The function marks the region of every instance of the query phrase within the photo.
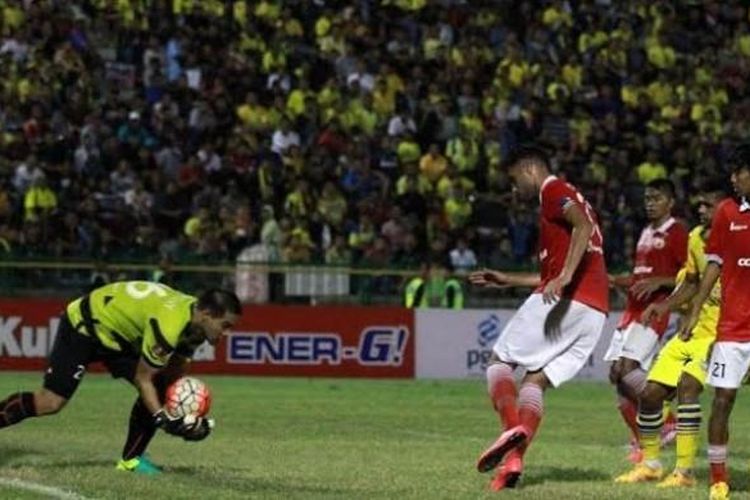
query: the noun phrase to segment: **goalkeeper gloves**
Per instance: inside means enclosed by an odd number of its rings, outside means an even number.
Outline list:
[[[204,439],[210,434],[211,430],[214,426],[214,420],[190,415],[182,417],[174,417],[169,415],[163,408],[153,415],[153,421],[155,426],[162,429],[169,434],[182,437],[186,440],[191,441],[199,441]]]
[[[193,425],[190,425],[188,431],[183,435],[183,439],[187,441],[200,441],[207,438],[214,426],[214,420],[201,417],[198,417]]]

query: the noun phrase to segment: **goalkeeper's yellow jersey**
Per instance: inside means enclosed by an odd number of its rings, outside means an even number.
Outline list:
[[[69,319],[79,332],[88,335],[94,334],[106,348],[118,351],[130,350],[141,354],[149,364],[157,368],[165,366],[173,352],[182,350],[188,340],[187,332],[192,318],[192,306],[198,299],[161,284],[143,281],[115,282],[94,290],[89,294],[70,303],[66,310]]]
[[[703,305],[701,309],[699,319],[693,332],[693,338],[711,338],[715,337],[719,318],[721,290],[719,281],[717,281],[708,298]],[[705,272],[707,262],[704,250],[706,239],[706,230],[703,225],[698,225],[689,233],[688,242],[688,254],[686,263],[684,268],[685,274],[696,274],[702,277]]]

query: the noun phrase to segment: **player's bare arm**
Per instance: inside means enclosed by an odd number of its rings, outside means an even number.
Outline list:
[[[697,273],[688,273],[680,284],[667,299],[659,302],[650,304],[644,311],[641,317],[641,321],[645,324],[649,324],[660,319],[665,314],[669,311],[674,311],[689,301],[695,296],[699,289],[700,277]]]
[[[644,299],[661,288],[672,288],[675,284],[674,276],[652,276],[640,280],[630,287],[630,291],[634,294],[636,298],[640,300]]]
[[[628,289],[632,284],[633,278],[631,274],[625,273],[616,275],[610,274],[609,273],[608,278],[610,287],[617,288],[623,288]]]
[[[555,301],[562,295],[562,291],[571,281],[587,249],[591,237],[594,230],[594,224],[585,213],[578,205],[571,205],[565,212],[564,216],[566,221],[570,224],[572,228],[571,239],[563,268],[559,275],[546,284],[543,294],[545,303]]]
[[[539,286],[541,280],[539,275],[535,273],[505,272],[487,269],[472,272],[469,276],[469,282],[474,285],[485,287],[503,288],[512,287],[528,287],[533,288]]]
[[[153,366],[148,363],[142,356],[138,363],[134,379],[134,383],[149,412],[153,415],[161,410],[161,406],[158,395],[158,392],[154,384],[153,379],[160,370],[160,369]]]
[[[134,382],[149,412],[153,415],[156,426],[173,435],[182,437],[187,440],[201,440],[208,436],[214,424],[212,420],[200,417],[187,419],[187,416],[176,418],[167,414],[160,402],[157,390],[153,382],[154,377],[162,370],[149,364],[142,356],[137,367]],[[175,370],[181,369],[177,364]]]
[[[698,321],[701,308],[711,293],[716,282],[720,275],[721,269],[720,265],[715,262],[709,261],[706,267],[705,272],[701,280],[698,291],[692,301],[690,310],[687,316],[686,321],[681,324],[678,335],[685,340],[689,339]]]

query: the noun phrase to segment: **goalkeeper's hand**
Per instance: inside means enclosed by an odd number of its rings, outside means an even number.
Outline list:
[[[182,436],[186,433],[188,428],[185,421],[184,417],[177,417],[171,416],[166,410],[162,409],[153,414],[154,424],[157,428],[160,428],[169,434],[177,436]]]
[[[195,417],[189,416],[184,419],[188,428],[185,434],[182,436],[185,441],[200,441],[208,437],[215,424],[213,419],[210,419],[202,417]],[[190,421],[194,423],[187,423]]]
[[[210,434],[211,430],[214,426],[214,420],[190,415],[182,417],[174,417],[168,414],[163,408],[154,415],[154,424],[169,434],[182,437],[188,441],[199,441],[204,439]]]

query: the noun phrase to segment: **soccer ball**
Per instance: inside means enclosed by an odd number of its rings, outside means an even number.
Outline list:
[[[208,414],[211,403],[211,396],[207,385],[198,379],[193,377],[182,377],[169,386],[166,393],[165,409],[171,415],[175,417],[202,417]]]

